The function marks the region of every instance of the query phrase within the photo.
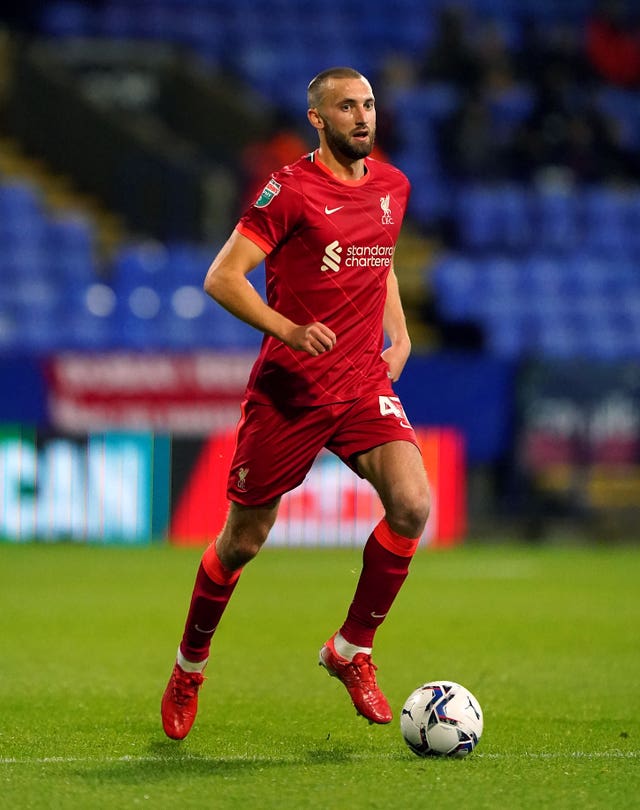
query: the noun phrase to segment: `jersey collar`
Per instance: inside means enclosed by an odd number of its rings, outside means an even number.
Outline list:
[[[351,187],[356,186],[360,186],[364,184],[369,180],[371,173],[368,162],[368,158],[365,158],[365,172],[362,178],[355,180],[345,180],[336,176],[318,157],[318,151],[317,149],[308,154],[309,161],[314,163],[325,173],[337,182]]]

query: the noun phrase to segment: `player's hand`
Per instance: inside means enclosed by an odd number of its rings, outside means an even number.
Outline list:
[[[410,353],[411,347],[409,342],[404,342],[392,345],[382,352],[381,358],[388,364],[388,375],[391,382],[396,382],[400,377]]]
[[[317,356],[332,349],[335,345],[336,341],[336,336],[334,332],[325,325],[318,322],[295,327],[284,342],[293,349],[305,352],[313,356]]]

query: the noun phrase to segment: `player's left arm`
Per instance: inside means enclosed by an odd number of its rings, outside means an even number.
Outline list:
[[[405,316],[400,296],[397,277],[392,266],[387,278],[387,291],[383,317],[383,327],[391,345],[381,354],[389,368],[389,376],[392,382],[397,381],[403,370],[411,351],[411,343],[407,328]]]

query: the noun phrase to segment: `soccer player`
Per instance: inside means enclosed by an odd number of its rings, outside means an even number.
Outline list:
[[[301,484],[320,450],[325,446],[377,490],[385,513],[364,545],[362,571],[343,625],[320,648],[319,663],[344,684],[358,713],[373,723],[390,723],[393,713],[377,682],[371,656],[375,632],[386,617],[404,581],[428,516],[430,497],[426,473],[414,431],[391,384],[400,376],[411,350],[393,264],[393,255],[409,195],[409,181],[398,169],[369,157],[374,144],[376,121],[374,94],[368,80],[353,68],[339,67],[320,72],[308,86],[308,119],[319,136],[319,148],[276,172],[241,219],[208,270],[204,285],[206,292],[234,315],[264,333],[261,349],[248,380],[227,487],[230,509],[220,536],[203,552],[176,661],[161,704],[163,727],[169,737],[182,740],[192,727],[211,640],[244,567],[258,553],[276,519],[281,496]],[[263,301],[246,276],[264,260],[266,268],[267,303]]]

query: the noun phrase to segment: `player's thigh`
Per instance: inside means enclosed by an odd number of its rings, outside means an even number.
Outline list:
[[[409,441],[396,440],[381,444],[359,455],[357,459],[358,470],[374,487],[378,493],[388,516],[407,514],[407,520],[416,525],[427,521],[430,503],[430,493],[428,480],[422,456],[417,446]]]
[[[285,411],[263,403],[243,403],[243,414],[238,428],[235,452],[231,463],[227,486],[228,499],[238,504],[251,507],[259,507],[273,502],[285,493],[301,484],[325,442],[327,432],[331,427],[331,413],[326,413],[326,409],[312,408],[292,408]]]
[[[368,480],[378,492],[387,511],[406,502],[421,505],[426,502],[428,510],[429,489],[427,477],[415,433],[407,418],[399,398],[390,389],[385,393],[374,392],[364,395],[349,407],[327,446],[360,475]]]

